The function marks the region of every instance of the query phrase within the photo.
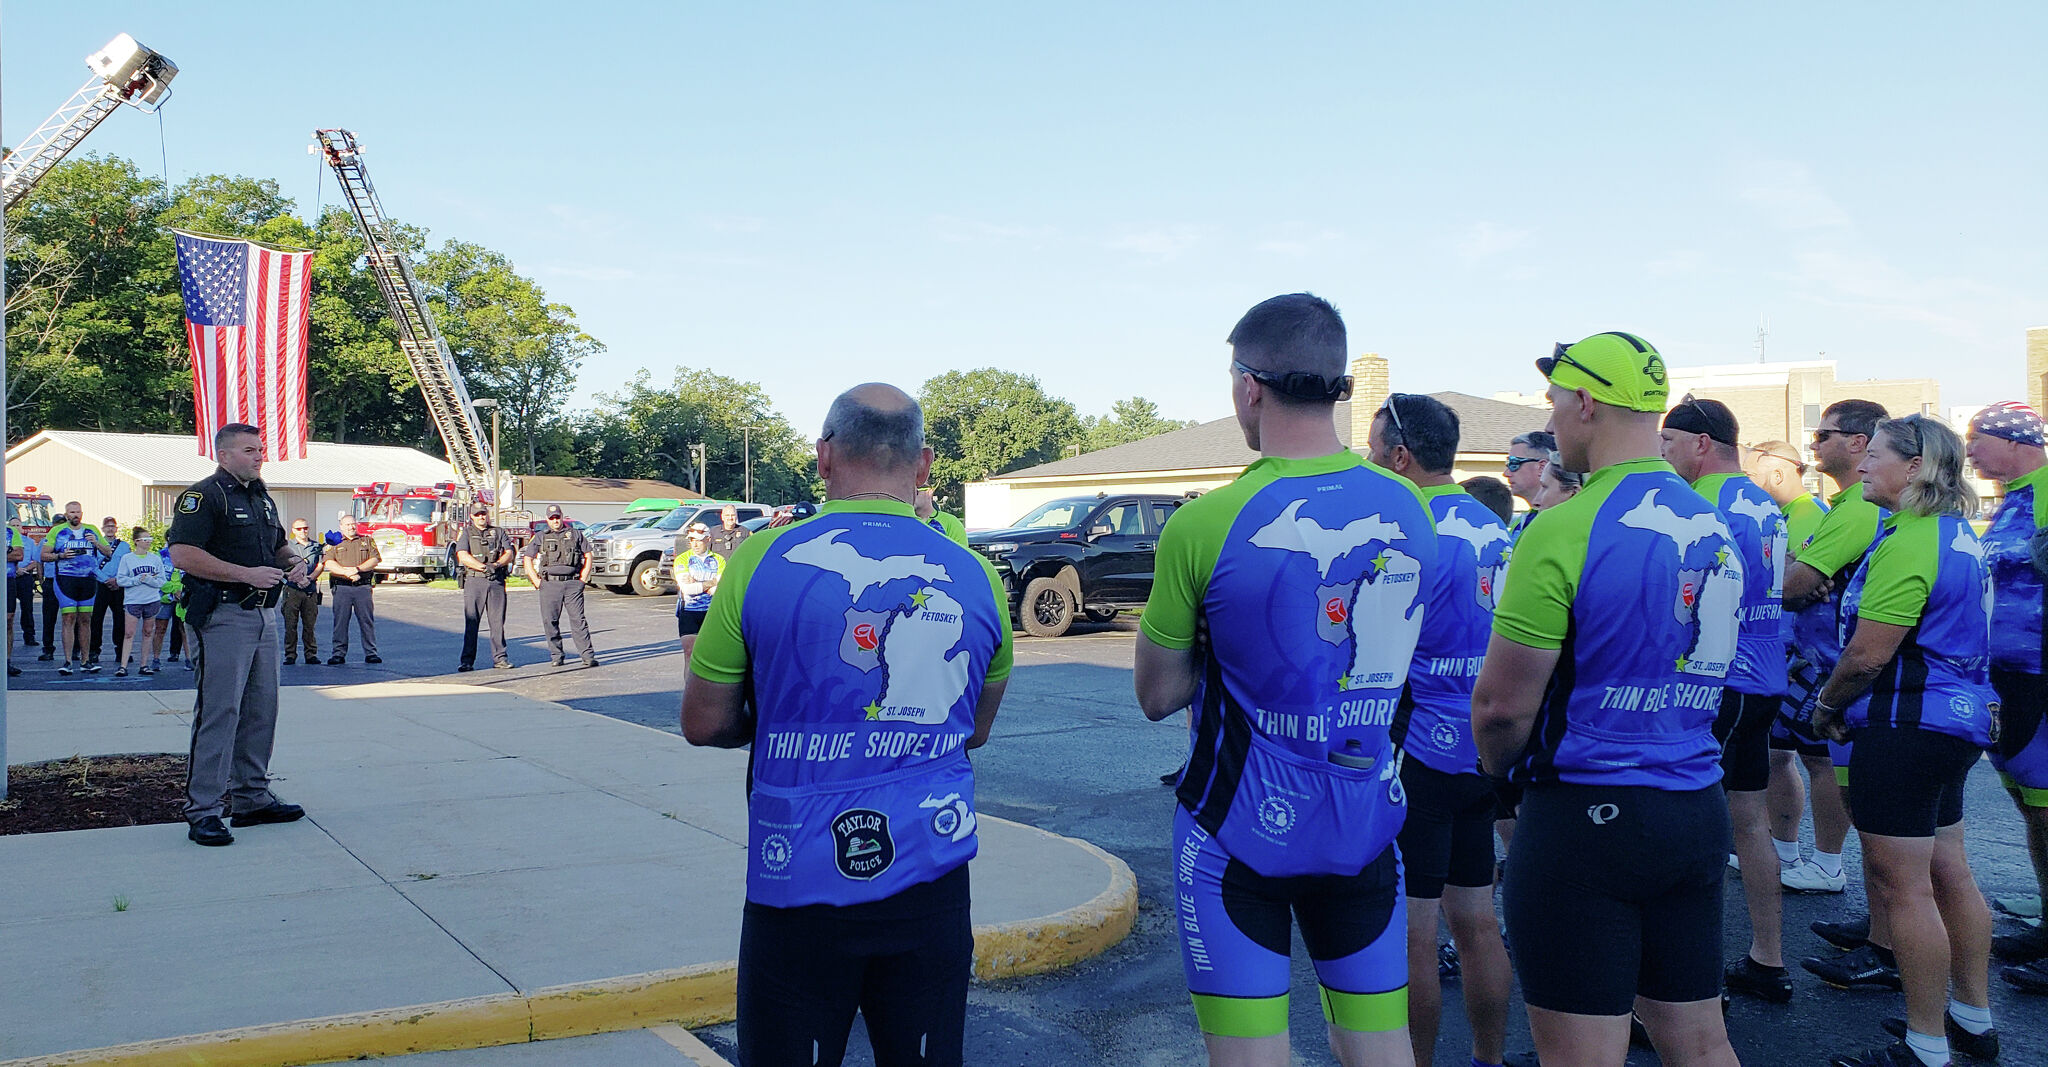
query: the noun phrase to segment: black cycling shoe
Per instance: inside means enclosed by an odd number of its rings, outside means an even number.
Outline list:
[[[1845,922],[1815,921],[1810,927],[1813,932],[1836,947],[1845,951],[1851,951],[1868,943],[1869,931],[1869,919],[1866,915],[1858,919]]]
[[[2048,961],[2037,961],[2030,964],[2004,967],[2001,973],[2006,982],[2021,992],[2039,995],[2048,995]]]
[[[1775,1004],[1789,1003],[1795,991],[1787,969],[1783,967],[1765,967],[1746,954],[1741,958],[1728,965],[1723,973],[1728,992],[1747,995]]]
[[[2013,963],[2028,963],[2048,956],[2048,931],[2038,928],[2023,926],[2011,933],[2000,934],[1993,938],[1992,955],[1998,959]]]
[[[1896,966],[1887,966],[1878,959],[1874,947],[1866,945],[1833,958],[1808,958],[1802,960],[1802,966],[1829,985],[1838,989],[1860,991],[1902,991],[1900,974]]]
[[[1998,1059],[2000,1044],[1997,1030],[1993,1028],[1982,1034],[1973,1034],[1961,1027],[1952,1015],[1944,1011],[1945,1032],[1952,1052],[1986,1061]],[[1902,1018],[1886,1018],[1882,1023],[1883,1029],[1892,1036],[1903,1040],[1908,1030],[1907,1021]]]
[[[1920,1058],[1902,1040],[1880,1049],[1870,1050],[1858,1055],[1842,1055],[1829,1059],[1830,1067],[1924,1067]]]
[[[1440,980],[1452,980],[1461,976],[1461,960],[1454,944],[1447,942],[1440,945],[1438,953],[1439,975]]]

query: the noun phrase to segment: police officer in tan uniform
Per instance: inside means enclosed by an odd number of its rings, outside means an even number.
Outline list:
[[[546,510],[547,527],[528,543],[522,557],[525,573],[540,593],[542,623],[549,645],[552,665],[561,666],[566,662],[559,624],[561,616],[566,608],[575,640],[585,667],[598,667],[584,612],[584,584],[588,581],[593,561],[582,533],[568,525],[559,506],[551,506]]]
[[[381,562],[381,554],[374,539],[367,534],[358,534],[354,516],[344,514],[340,519],[341,542],[326,551],[324,563],[334,601],[330,644],[333,652],[326,665],[343,665],[348,657],[348,623],[353,617],[365,652],[363,663],[378,664],[383,662],[377,652],[372,592],[373,572]]]
[[[267,768],[273,746],[279,683],[279,602],[283,582],[305,578],[297,559],[288,549],[275,504],[260,478],[263,455],[260,429],[236,422],[222,427],[213,441],[220,470],[180,494],[167,539],[173,564],[184,572],[186,620],[194,647],[198,690],[189,755],[185,815],[190,839],[202,845],[225,846],[235,840],[222,821],[230,812],[235,827],[295,821],[305,815],[302,807],[281,801],[270,789]]]

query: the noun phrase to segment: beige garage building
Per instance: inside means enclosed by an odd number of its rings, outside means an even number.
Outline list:
[[[31,487],[52,497],[58,509],[69,500],[80,500],[89,524],[111,514],[126,525],[168,520],[179,491],[215,472],[217,463],[196,454],[195,439],[189,435],[126,434],[58,430],[41,432],[6,451],[6,491],[22,492]],[[374,480],[425,486],[454,477],[450,464],[418,450],[402,447],[312,442],[306,459],[266,462],[262,476],[286,518],[305,517],[314,521],[315,529],[332,529],[337,513],[349,510],[353,489]]]

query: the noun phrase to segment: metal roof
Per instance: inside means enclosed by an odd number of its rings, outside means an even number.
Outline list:
[[[307,458],[265,462],[262,474],[270,488],[353,489],[374,480],[423,485],[452,479],[452,469],[446,460],[406,447],[310,442]],[[218,467],[214,461],[197,455],[195,437],[188,435],[128,434],[48,429],[7,450],[6,459],[10,465],[37,448],[69,448],[138,478],[145,485],[189,485],[211,475]]]
[[[1074,477],[1145,472],[1241,468],[1258,459],[1257,453],[1246,446],[1235,417],[1228,417],[1112,447],[995,476],[990,481],[1035,478]],[[1449,391],[1429,394],[1455,411],[1460,418],[1461,453],[1506,454],[1513,436],[1543,428],[1549,417],[1547,411]],[[1349,448],[1364,444],[1351,441],[1351,403],[1337,403],[1335,417],[1338,434]]]
[[[706,499],[703,495],[687,488],[663,481],[651,479],[627,479],[569,476],[526,475],[519,477],[519,499],[535,501],[627,502],[644,497],[692,500]]]

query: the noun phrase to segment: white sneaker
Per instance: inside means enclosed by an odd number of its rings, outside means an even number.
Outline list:
[[[1811,893],[1840,893],[1846,891],[1846,870],[1831,877],[1810,859],[1802,858],[1797,863],[1781,865],[1780,880],[1784,889],[1796,892]]]

